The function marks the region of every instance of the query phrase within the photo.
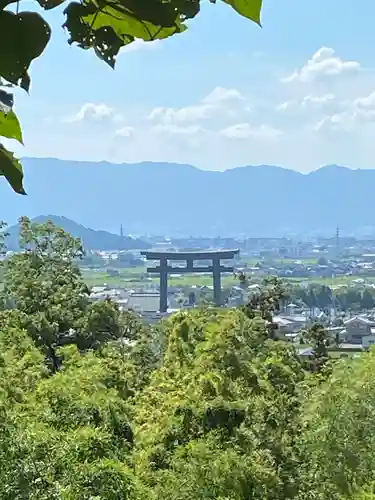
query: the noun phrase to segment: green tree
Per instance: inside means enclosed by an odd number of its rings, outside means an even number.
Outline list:
[[[322,324],[316,323],[309,328],[305,333],[303,337],[305,341],[312,345],[312,355],[309,361],[310,370],[314,372],[321,372],[326,365],[329,359],[328,348],[330,344],[330,340],[329,335],[327,331]]]
[[[245,272],[242,271],[238,273],[236,277],[238,278],[240,285],[243,289],[247,289],[249,284],[249,280],[248,277]]]
[[[375,300],[373,294],[368,288],[365,288],[362,294],[360,303],[361,307],[361,309],[368,310],[374,308],[375,304]]]
[[[3,299],[5,307],[16,310],[23,326],[26,327],[38,345],[44,346],[51,353],[62,337],[68,336],[75,323],[83,314],[89,303],[89,290],[83,281],[78,267],[73,263],[73,259],[78,258],[84,253],[80,241],[72,237],[67,233],[50,222],[39,224],[33,223],[26,217],[20,219],[20,245],[25,251],[14,255],[5,261]],[[7,312],[2,320],[10,317]],[[15,319],[15,313],[11,317]]]
[[[25,218],[20,232],[25,252],[6,261],[5,302],[12,303],[13,309],[2,311],[0,322],[0,498],[6,500],[127,500],[187,500],[193,498],[209,500],[370,500],[374,499],[375,441],[373,427],[375,415],[375,349],[354,359],[337,361],[326,369],[329,338],[322,325],[311,326],[307,336],[313,347],[313,364],[306,368],[292,344],[273,340],[269,330],[273,314],[278,311],[286,293],[280,280],[266,280],[258,296],[243,309],[204,308],[181,311],[154,327],[149,327],[132,314],[123,312],[109,300],[91,304],[87,292],[83,293],[83,307],[76,309],[82,280],[72,259],[81,253],[80,243],[51,225],[34,226]],[[47,370],[44,353],[49,341],[53,349],[55,370]],[[67,297],[53,281],[59,282],[61,274],[70,278],[60,280]],[[58,337],[64,326],[69,326],[69,335]]]
[[[5,261],[4,274],[4,288],[2,292],[3,311],[0,317],[0,325],[26,329],[36,344],[43,348],[53,370],[59,369],[59,361],[55,352],[57,347],[69,343],[75,343],[80,350],[94,349],[111,340],[128,336],[129,315],[123,315],[115,303],[108,301],[101,303],[91,303],[89,297],[90,292],[83,280],[75,261],[83,255],[82,243],[50,222],[39,224],[32,223],[28,218],[21,218],[20,223],[20,244],[24,251],[14,255]]]
[[[88,304],[82,317],[76,319],[72,325],[74,330],[71,334],[74,338],[74,342],[80,350],[96,349],[100,347],[111,340],[125,338],[129,340],[128,332],[129,333],[127,322],[131,320],[129,315],[123,315],[120,310],[117,304],[109,299],[103,301]],[[66,340],[67,343],[72,343],[72,340],[69,336]]]
[[[106,500],[151,498],[133,472],[131,455],[134,439],[130,421],[131,410],[129,399],[133,393],[131,389],[132,371],[115,353],[116,364],[110,355],[98,357],[93,352],[82,357],[74,346],[64,347],[60,354],[63,360],[64,370],[51,377],[45,377],[41,357],[36,349],[29,344],[26,335],[23,339],[24,346],[22,353],[18,350],[13,354],[12,342],[1,356],[13,356],[7,364],[8,373],[4,373],[2,369],[0,387],[0,395],[6,393],[9,398],[0,405],[0,425],[3,432],[0,447],[0,497],[5,500],[47,499],[80,500],[95,498]],[[28,381],[22,372],[28,367]],[[11,360],[18,361],[14,367],[10,365]],[[10,377],[14,388],[8,388]],[[12,396],[17,390],[17,402]]]
[[[312,310],[316,307],[317,307],[318,304],[314,287],[310,286],[308,292],[306,305]]]
[[[288,299],[289,293],[283,282],[279,278],[273,277],[269,278],[265,278],[259,291],[255,292],[249,297],[248,302],[243,308],[243,310],[247,316],[251,319],[258,317],[266,321],[267,327],[267,336],[275,339],[277,326],[273,321],[273,316],[279,313]]]
[[[180,500],[196,499],[215,500],[373,500],[375,440],[372,430],[375,413],[375,350],[351,360],[338,360],[323,377],[315,372],[308,374],[293,345],[268,339],[267,324],[256,309],[252,318],[241,310],[209,308],[181,311],[154,328],[147,327],[131,314],[126,319],[126,334],[132,343],[103,341],[102,348],[80,351],[75,344],[55,349],[62,367],[53,374],[46,368],[43,355],[26,330],[10,317],[22,314],[16,310],[8,312],[8,323],[0,326],[0,498],[6,500],[85,500],[89,499]],[[119,327],[108,301],[85,310],[87,330],[115,330]],[[324,336],[320,325],[312,329],[318,350],[324,354]],[[102,321],[101,308],[106,312],[107,321]]]
[[[323,285],[316,287],[315,291],[316,303],[317,307],[321,309],[326,309],[332,306],[332,290],[326,285]]]
[[[86,254],[82,257],[82,265],[91,268],[100,268],[104,266],[104,261],[97,253],[93,252],[86,253]]]
[[[135,456],[136,467],[149,486],[153,486],[157,498],[175,500],[198,498],[206,499],[293,498],[296,492],[298,470],[292,444],[298,431],[297,386],[304,376],[301,363],[293,349],[281,343],[263,340],[266,336],[264,321],[259,318],[249,319],[240,311],[208,309],[176,314],[168,323],[167,346],[163,364],[152,376],[149,384],[135,401],[135,426],[138,446]]]
[[[58,0],[37,0],[38,5],[47,10],[55,9],[66,2],[64,27],[69,35],[68,43],[76,45],[84,49],[93,49],[96,55],[112,67],[121,48],[139,39],[149,42],[158,39],[163,39],[185,31],[187,27],[186,22],[196,16],[200,10],[200,0],[136,0],[103,0],[99,3],[93,0],[82,2]],[[0,4],[0,43],[1,47],[0,66],[0,137],[16,140],[22,144],[23,140],[20,124],[13,110],[13,95],[9,90],[8,86],[18,86],[28,91],[31,83],[28,71],[32,62],[43,53],[51,38],[51,28],[41,15],[35,12],[21,10],[22,2],[17,2],[16,12],[9,10],[15,0],[2,0]],[[16,193],[25,194],[22,166],[13,153],[0,144],[0,175],[4,175]],[[222,0],[241,15],[259,24],[262,0]]]
[[[337,361],[333,366],[331,375],[323,382],[309,391],[302,408],[304,431],[296,443],[306,459],[301,463],[301,471],[304,481],[299,498],[303,500],[338,500],[359,498],[364,500],[367,496],[356,496],[358,490],[374,481],[375,459],[375,437],[372,431],[375,414],[375,384],[373,374],[375,366],[375,354],[373,350],[357,358]]]
[[[352,496],[352,500],[375,500],[375,483],[371,483],[373,484],[367,485],[363,488],[362,488]]]
[[[4,255],[6,252],[6,238],[8,235],[7,231],[6,230],[7,225],[4,221],[0,221],[0,255]]]
[[[360,290],[358,290],[352,287],[347,287],[346,289],[340,290],[336,293],[336,298],[340,308],[344,311],[352,310],[353,311],[359,311],[361,308],[361,298],[362,298]]]
[[[328,261],[326,257],[322,256],[318,258],[317,263],[320,266],[326,266],[328,265]]]

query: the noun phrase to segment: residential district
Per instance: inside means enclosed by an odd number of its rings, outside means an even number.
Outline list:
[[[229,308],[244,305],[252,295],[258,293],[265,277],[276,276],[284,280],[289,290],[289,298],[282,306],[279,314],[272,319],[277,326],[277,335],[286,340],[297,344],[301,354],[309,355],[309,346],[304,344],[303,332],[316,322],[323,324],[331,337],[330,351],[339,356],[353,355],[375,343],[375,240],[360,240],[340,237],[338,229],[334,238],[316,239],[312,242],[294,241],[290,239],[257,238],[242,240],[193,238],[178,240],[161,237],[149,238],[151,251],[89,251],[80,265],[86,281],[91,287],[91,297],[94,302],[110,298],[118,303],[121,309],[135,312],[146,322],[155,323],[179,310],[217,303],[214,290],[212,262],[206,257],[234,248],[233,259],[221,259],[220,302],[220,306]],[[162,309],[160,266],[160,259],[147,259],[147,254],[151,256],[198,253],[204,251],[205,260],[199,262],[198,272],[194,272],[185,259],[168,261],[168,277],[166,292],[166,308]]]

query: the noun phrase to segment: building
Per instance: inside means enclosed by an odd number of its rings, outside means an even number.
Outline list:
[[[159,309],[160,296],[159,292],[135,292],[130,294],[128,300],[127,304],[127,308],[135,311],[146,315],[152,313],[156,313]]]
[[[369,345],[375,343],[375,321],[366,317],[362,316],[354,316],[344,322],[345,330],[343,333],[345,337],[345,341],[352,344],[356,344]]]

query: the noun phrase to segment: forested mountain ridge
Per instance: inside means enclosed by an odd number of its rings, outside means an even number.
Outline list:
[[[15,199],[11,190],[5,183],[0,183],[0,195],[3,202],[3,219],[12,224],[22,215],[33,217],[43,214],[54,214],[77,220],[87,227],[104,229],[117,233],[122,223],[126,234],[155,234],[209,236],[244,234],[251,236],[282,236],[292,233],[305,234],[313,231],[333,235],[338,222],[346,233],[365,232],[374,225],[372,215],[372,188],[375,184],[375,170],[353,170],[336,166],[327,166],[308,174],[303,174],[284,168],[264,165],[240,167],[222,172],[201,170],[188,165],[146,162],[135,164],[113,164],[106,162],[81,162],[52,159],[25,158],[23,162],[25,173],[25,187],[29,195]]]
[[[146,249],[150,247],[148,243],[137,238],[132,238],[128,236],[122,236],[104,231],[89,229],[65,217],[50,215],[36,217],[31,221],[40,224],[49,220],[69,233],[76,238],[80,238],[86,250],[119,250]],[[7,228],[8,235],[6,239],[6,245],[9,250],[19,250],[18,242],[20,227],[18,223],[17,225]]]

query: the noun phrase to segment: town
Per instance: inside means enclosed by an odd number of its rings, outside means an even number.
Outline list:
[[[301,353],[309,354],[309,346],[304,345],[303,332],[317,321],[325,326],[331,337],[331,350],[337,355],[355,354],[375,343],[375,240],[341,237],[338,227],[333,238],[319,238],[314,241],[294,241],[290,239],[256,238],[241,240],[231,238],[201,239],[197,238],[179,239],[156,237],[147,239],[150,250],[88,251],[80,264],[84,278],[91,289],[91,301],[101,301],[109,298],[118,303],[122,310],[135,312],[147,323],[155,323],[179,310],[212,305],[233,308],[246,304],[250,297],[260,291],[264,278],[274,276],[280,278],[288,290],[289,297],[274,320],[278,327],[278,335],[285,340],[298,344]],[[221,282],[220,305],[215,299],[212,270],[209,266],[209,252],[224,252],[234,248],[233,259],[224,259]],[[158,272],[147,272],[153,265],[156,270],[158,254],[172,256],[174,265],[169,268],[166,308],[161,307],[160,277]],[[199,256],[199,252],[207,252],[197,271],[186,272],[182,259],[175,260],[182,252]],[[147,261],[146,253],[157,258]]]

